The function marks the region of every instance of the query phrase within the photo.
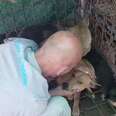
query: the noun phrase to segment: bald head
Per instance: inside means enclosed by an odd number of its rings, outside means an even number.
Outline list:
[[[78,55],[76,56],[81,57],[81,45],[79,39],[70,32],[68,31],[60,31],[55,33],[51,36],[50,36],[44,44],[43,47],[47,54],[48,53],[49,53],[50,51],[51,55],[55,55],[51,53],[54,53],[52,52],[59,53],[56,55],[60,54],[58,55],[63,55],[63,57],[67,57],[68,58],[69,56],[69,59],[72,55],[72,57]]]
[[[43,56],[44,58],[42,58],[42,59],[46,58],[45,59],[44,63],[48,66],[45,67],[50,67],[52,66],[53,68],[53,69],[51,68],[51,69],[54,73],[58,73],[55,75],[57,75],[64,71],[66,67],[71,67],[67,69],[69,69],[69,70],[75,66],[73,65],[75,65],[80,61],[82,54],[82,50],[80,42],[78,38],[72,33],[68,31],[60,31],[58,32],[57,32],[50,36],[40,49],[37,53],[38,54],[40,54],[39,57]],[[41,60],[41,58],[39,58],[40,62]],[[47,71],[49,69],[46,69],[46,73]],[[49,72],[51,72],[50,69]]]

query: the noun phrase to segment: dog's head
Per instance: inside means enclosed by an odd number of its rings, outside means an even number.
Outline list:
[[[81,61],[79,65],[75,67],[72,71],[58,78],[57,81],[59,84],[63,86],[64,85],[65,85],[67,90],[80,92],[84,90],[84,89],[88,89],[91,93],[92,92],[91,89],[91,88],[95,88],[96,84],[97,86],[95,72],[93,67],[88,61],[84,59],[84,60]]]

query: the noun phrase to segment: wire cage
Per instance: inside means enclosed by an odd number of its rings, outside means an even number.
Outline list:
[[[74,25],[76,24],[85,17],[89,18],[90,29],[92,34],[92,48],[98,49],[102,52],[106,59],[114,74],[114,78],[116,79],[116,0],[61,0],[63,1],[57,0],[18,0],[14,3],[8,2],[11,0],[3,0],[5,1],[0,0],[0,41],[10,36],[17,36],[20,31],[26,27],[33,25],[45,24],[49,22],[59,22],[65,26]],[[109,104],[105,101],[101,101],[99,93],[98,93],[96,98],[95,100],[88,98],[90,97],[82,96],[80,105],[81,109],[81,116],[116,116],[116,109]]]
[[[112,69],[114,73],[114,77],[116,80],[116,1],[114,0],[89,0],[85,1],[87,2],[83,1],[86,7],[84,7],[85,9],[85,15],[88,15],[90,20],[90,29],[92,33],[92,48],[98,49],[102,52],[106,59],[109,65]],[[110,105],[106,102],[100,101],[99,95],[98,93],[98,98],[95,100],[91,100],[88,98],[82,99],[81,104],[82,102],[81,106],[83,110],[81,115],[84,116],[92,116],[90,115],[99,116],[114,116],[116,115],[116,111],[115,108]],[[82,7],[79,8],[82,9]],[[87,106],[85,105],[86,103],[87,105]],[[87,7],[88,6],[90,7]]]

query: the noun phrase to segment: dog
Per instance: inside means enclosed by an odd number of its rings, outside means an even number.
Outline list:
[[[98,85],[100,85],[96,83],[96,78],[95,71],[93,67],[86,59],[82,59],[79,65],[78,65],[74,68],[68,73],[64,75],[57,78],[57,82],[59,86],[62,86],[62,88],[70,91],[74,91],[74,93],[75,93],[73,97],[74,101],[73,106],[73,110],[72,112],[73,116],[79,116],[80,112],[79,108],[79,104],[80,94],[83,90],[87,89],[90,93],[92,93],[93,98],[94,96],[94,94],[91,89],[91,88],[95,88]]]
[[[84,19],[78,23],[78,24],[68,28],[67,30],[68,30],[73,33],[79,38],[80,38],[80,41],[82,45],[83,54],[82,55],[84,56],[90,51],[91,47],[91,43],[92,39],[90,30],[89,29],[89,20],[90,19],[86,18]]]
[[[108,64],[105,58],[102,53],[98,50],[94,49],[91,49],[91,50],[85,57],[93,66],[95,70],[96,75],[96,79],[97,83],[99,83],[101,85],[102,89],[102,100],[109,99],[110,99],[111,95],[110,96],[111,92],[111,91],[116,84],[115,80],[113,76],[113,72],[111,68]]]

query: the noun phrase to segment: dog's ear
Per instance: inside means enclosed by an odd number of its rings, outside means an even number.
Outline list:
[[[91,48],[91,44],[92,40],[90,29],[88,27],[89,23],[89,19],[84,19],[76,25],[72,27],[71,26],[68,30],[75,34],[77,37],[78,38],[80,38],[81,46],[82,44],[83,54],[82,55],[84,56],[89,52]]]
[[[89,17],[86,17],[83,19],[82,20],[80,23],[84,25],[86,25],[86,27],[89,27]]]

